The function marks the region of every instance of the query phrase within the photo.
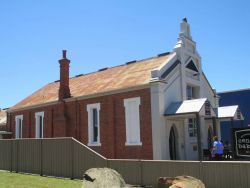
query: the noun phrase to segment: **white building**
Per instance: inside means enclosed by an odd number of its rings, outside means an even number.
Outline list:
[[[218,101],[219,99],[215,91],[211,86],[202,70],[202,65],[201,58],[197,50],[196,45],[192,38],[190,30],[190,26],[185,18],[180,25],[180,31],[178,40],[173,49],[171,57],[162,67],[151,72],[152,77],[151,81],[152,85],[151,89],[152,115],[153,155],[153,159],[174,159],[197,160],[199,155],[198,150],[202,154],[203,149],[210,149],[211,147],[213,135],[217,135],[220,140],[220,131],[219,122],[223,117],[223,120],[230,120],[230,118],[243,118],[241,114],[237,116],[237,112],[240,113],[238,107],[230,107],[218,108]],[[200,146],[197,138],[200,134],[201,139]]]

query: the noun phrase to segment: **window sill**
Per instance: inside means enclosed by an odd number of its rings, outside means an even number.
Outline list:
[[[88,143],[87,146],[101,146],[101,143]]]
[[[126,142],[125,145],[126,146],[142,146],[142,142],[134,143],[130,143]]]

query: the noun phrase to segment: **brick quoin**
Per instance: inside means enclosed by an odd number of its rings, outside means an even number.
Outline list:
[[[12,137],[15,138],[15,115],[23,115],[23,138],[35,138],[35,113],[44,111],[44,138],[59,137],[73,137],[87,146],[88,140],[88,121],[87,104],[100,103],[100,138],[101,146],[91,146],[92,149],[108,158],[118,158],[123,159],[127,158],[134,159],[153,159],[152,142],[152,132],[151,109],[151,103],[150,90],[149,88],[143,89],[115,94],[86,99],[72,101],[68,102],[60,101],[56,104],[22,110],[10,113],[8,123],[7,125],[13,134]],[[124,99],[125,99],[134,97],[140,97],[141,101],[140,110],[140,134],[142,146],[125,146],[126,138],[125,112],[124,103]]]

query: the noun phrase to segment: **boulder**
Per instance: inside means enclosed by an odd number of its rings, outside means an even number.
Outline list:
[[[112,169],[108,168],[93,168],[86,171],[83,177],[83,181],[82,188],[116,188],[125,187],[125,182],[121,175],[116,171]]]
[[[173,178],[171,177],[160,177],[158,180],[158,188],[205,188],[205,186],[202,181],[196,178],[189,176],[178,176]]]

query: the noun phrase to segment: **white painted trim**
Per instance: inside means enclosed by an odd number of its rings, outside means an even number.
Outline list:
[[[44,136],[44,112],[37,112],[35,113],[36,125],[36,129],[35,134],[36,132],[35,138],[40,138],[39,135],[39,130],[41,129],[38,129],[39,118],[41,115],[42,119],[42,132],[41,136],[43,136],[41,138],[45,137]]]
[[[23,115],[19,115],[15,116],[15,138],[21,138],[22,138],[22,134],[23,124]],[[20,129],[19,131],[19,126],[17,126],[18,122],[18,120],[20,120],[21,118],[21,130]],[[19,137],[19,136],[20,130],[21,132],[21,137]]]
[[[91,146],[101,146],[101,143],[89,143],[86,145]]]
[[[139,106],[141,104],[140,97],[133,97],[135,98],[130,98],[124,99],[124,106],[126,107],[127,106],[129,102],[136,102]]]
[[[140,97],[136,97],[134,98],[130,98],[124,99],[125,114],[125,118],[126,134],[126,139],[125,146],[142,146],[142,144],[140,134],[140,127],[141,129],[140,122],[140,109],[139,107],[141,103]],[[130,102],[135,102],[136,106],[133,112],[134,114],[135,112],[135,119],[133,119],[133,123],[134,129],[133,131],[136,131],[136,142],[132,142],[129,134],[131,130],[129,129],[131,128],[130,121],[131,120],[129,114],[131,113],[131,109],[129,105]]]
[[[125,145],[126,146],[142,146],[142,142],[134,143],[130,143],[126,142]]]
[[[91,146],[101,146],[100,139],[100,111],[99,113],[100,109],[100,103],[95,103],[93,104],[89,104],[87,105],[88,119],[88,144],[86,145]],[[92,111],[93,109],[97,109],[97,125],[98,133],[97,142],[94,142],[92,138],[93,133],[93,129],[92,124],[93,126]]]
[[[170,65],[172,65],[177,61],[177,57],[176,52],[172,52],[172,53],[166,61],[166,62],[161,65],[161,66],[157,68],[152,70],[151,73],[151,79],[156,78],[162,77],[161,76],[162,74],[172,66]]]

